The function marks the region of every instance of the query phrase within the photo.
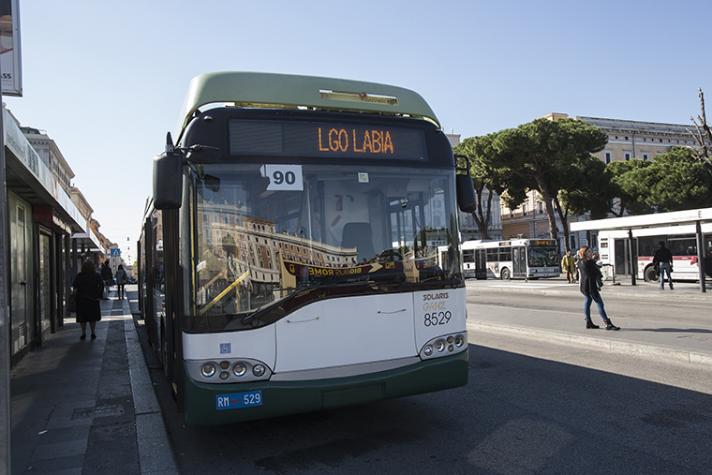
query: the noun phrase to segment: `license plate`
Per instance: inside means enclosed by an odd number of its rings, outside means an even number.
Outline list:
[[[220,411],[225,410],[241,409],[245,408],[261,406],[263,402],[261,390],[216,395],[216,410]]]

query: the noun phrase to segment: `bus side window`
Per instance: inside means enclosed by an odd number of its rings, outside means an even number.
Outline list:
[[[492,262],[497,262],[499,261],[498,256],[498,250],[496,249],[487,249],[487,261]]]
[[[474,250],[463,250],[463,261],[467,263],[473,263],[474,261]]]
[[[511,249],[506,249],[508,250],[501,250],[499,254],[499,260],[502,261],[510,261],[512,260],[512,256]]]

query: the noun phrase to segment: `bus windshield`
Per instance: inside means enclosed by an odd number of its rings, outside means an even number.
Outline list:
[[[537,246],[531,245],[528,250],[528,263],[530,267],[555,267],[559,265],[559,260],[557,250],[555,246]]]
[[[372,284],[373,291],[383,288],[408,290],[456,283],[461,281],[454,187],[454,170],[444,169],[347,165],[275,165],[232,163],[201,165],[194,168],[193,194],[195,241],[195,310],[198,316],[250,314],[304,289],[347,285],[360,282]],[[437,247],[448,246],[447,263],[438,264]]]

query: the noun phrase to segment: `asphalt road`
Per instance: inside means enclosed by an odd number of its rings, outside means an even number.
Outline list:
[[[699,368],[674,366],[521,339],[507,339],[496,335],[476,334],[470,337],[480,345],[470,345],[470,383],[464,388],[348,408],[215,428],[183,427],[159,372],[153,372],[176,458],[183,473],[477,473],[709,473],[712,460],[712,372]]]

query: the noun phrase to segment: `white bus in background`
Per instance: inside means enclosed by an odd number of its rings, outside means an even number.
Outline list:
[[[699,273],[696,238],[694,225],[683,225],[679,226],[653,226],[648,228],[633,230],[633,236],[637,243],[637,278],[647,281],[658,281],[658,274],[653,264],[653,255],[658,248],[660,241],[664,241],[673,254],[673,271],[672,276],[674,280],[684,280],[699,281]],[[602,264],[611,264],[603,268],[609,278],[612,271],[619,275],[629,274],[630,261],[627,230],[603,230],[598,233],[599,252]],[[712,223],[702,224],[702,231],[706,245],[706,258],[709,263],[705,267],[708,276],[712,277]],[[654,218],[651,218],[651,225],[655,225]]]
[[[530,279],[556,277],[560,276],[560,258],[555,240],[547,239],[513,239],[501,241],[466,241],[461,246],[463,255],[464,273],[465,277],[488,278],[498,278],[506,281],[513,278]]]

